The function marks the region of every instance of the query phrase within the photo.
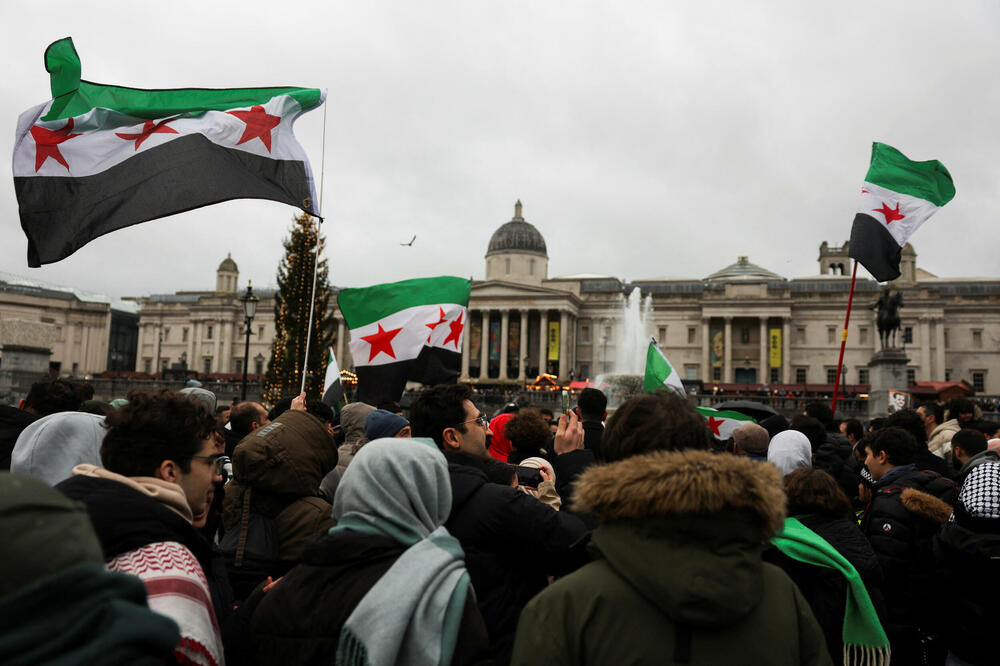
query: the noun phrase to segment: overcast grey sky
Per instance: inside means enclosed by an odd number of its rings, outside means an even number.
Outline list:
[[[525,217],[547,241],[551,276],[589,271],[630,280],[666,276],[702,278],[745,254],[752,262],[791,278],[817,274],[818,245],[847,240],[873,139],[892,144],[914,159],[939,159],[952,171],[958,195],[913,236],[919,266],[939,276],[998,276],[997,185],[1000,179],[1000,12],[990,2],[600,2],[478,1],[175,2],[144,6],[131,2],[0,3],[4,75],[0,81],[1,152],[11,156],[17,114],[50,98],[42,51],[55,39],[72,35],[88,80],[140,87],[226,87],[292,85],[328,88],[327,106],[300,118],[295,130],[319,175],[326,113],[323,209],[333,284],[356,286],[443,273],[482,278],[487,241],[521,198]],[[217,264],[230,252],[241,269],[241,284],[272,285],[294,208],[271,202],[233,201],[104,235],[57,264],[29,270],[9,169],[0,191],[0,270],[117,296],[212,288]],[[416,233],[413,247],[399,247]]]

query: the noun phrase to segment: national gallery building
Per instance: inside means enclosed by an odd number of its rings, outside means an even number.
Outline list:
[[[494,231],[485,253],[485,280],[473,280],[468,327],[463,342],[462,379],[481,386],[522,384],[547,371],[566,383],[616,371],[615,360],[623,340],[623,311],[626,295],[638,286],[649,307],[646,317],[647,336],[654,336],[683,379],[728,385],[825,385],[833,384],[850,280],[847,246],[819,245],[817,275],[788,279],[742,258],[701,279],[643,279],[628,283],[612,276],[589,274],[549,277],[547,246],[540,231],[525,219],[519,201],[512,218]],[[908,375],[911,380],[965,380],[979,393],[1000,394],[1000,280],[993,278],[940,278],[918,268],[916,254],[909,244],[903,250],[902,276],[890,286],[903,293],[902,337],[909,360]],[[218,267],[215,291],[155,295],[140,299],[139,341],[135,370],[151,372],[180,363],[203,373],[241,373],[243,368],[243,319],[236,263],[229,257]],[[858,280],[845,357],[845,384],[869,384],[868,362],[880,343],[871,307],[879,296],[879,285],[871,280]],[[274,334],[273,291],[254,290],[261,299],[252,327],[249,373],[262,374],[270,357],[270,342]],[[341,368],[353,369],[344,323],[334,304],[338,335],[335,350]]]

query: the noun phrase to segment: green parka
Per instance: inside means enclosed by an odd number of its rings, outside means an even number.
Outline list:
[[[785,499],[778,470],[774,466],[745,458],[699,451],[660,452],[590,468],[581,476],[576,489],[574,509],[595,515],[602,523],[593,533],[592,544],[598,559],[548,587],[525,606],[518,627],[512,664],[704,664],[817,665],[832,664],[822,632],[803,596],[783,571],[760,560],[763,547],[785,519]]]

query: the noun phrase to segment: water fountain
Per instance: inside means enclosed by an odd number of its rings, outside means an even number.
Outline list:
[[[595,385],[607,394],[609,409],[614,409],[631,396],[642,391],[642,379],[648,347],[651,338],[648,326],[648,316],[652,309],[652,296],[648,295],[643,299],[640,287],[634,287],[627,297],[623,293],[621,297],[620,336],[616,342],[614,364],[610,373],[598,375],[595,380]]]

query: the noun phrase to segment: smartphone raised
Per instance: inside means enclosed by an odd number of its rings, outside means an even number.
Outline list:
[[[523,466],[516,466],[516,472],[518,480],[518,485],[530,488],[536,488],[543,482],[539,469],[533,467]]]

